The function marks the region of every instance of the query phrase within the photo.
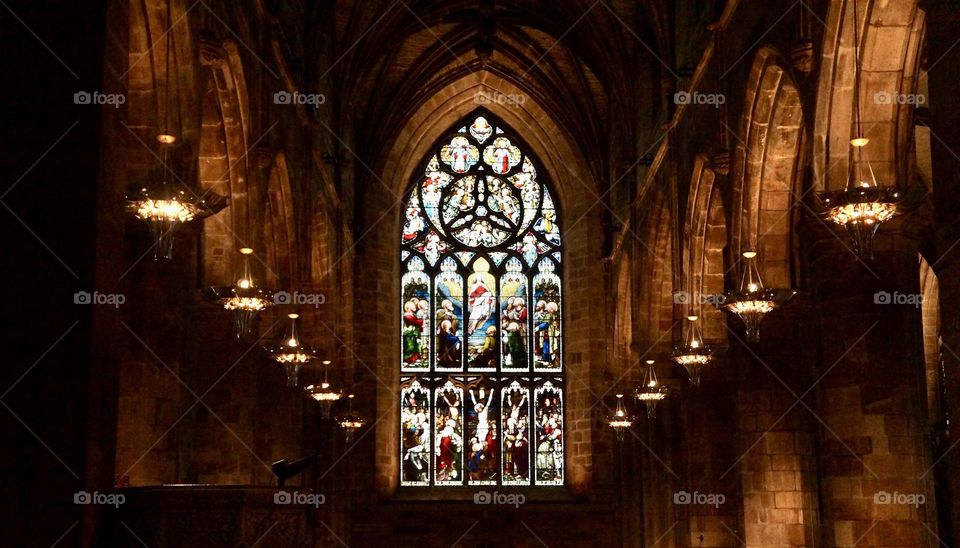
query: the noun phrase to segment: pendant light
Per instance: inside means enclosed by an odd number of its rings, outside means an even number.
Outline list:
[[[361,428],[366,424],[366,419],[352,410],[352,402],[354,398],[354,394],[348,394],[348,410],[343,414],[337,417],[337,425],[344,431],[346,444],[349,445],[353,443],[355,432]]]
[[[699,386],[702,369],[714,361],[714,352],[712,348],[704,344],[703,339],[698,323],[699,317],[695,315],[691,315],[686,318],[688,322],[684,344],[673,349],[670,355],[671,360],[687,369],[692,386]]]
[[[152,171],[146,182],[132,183],[126,192],[126,210],[135,217],[147,223],[154,238],[154,259],[171,259],[174,234],[183,224],[202,219],[217,213],[227,205],[227,199],[212,192],[199,196],[191,189],[187,187],[169,165],[171,152],[178,139],[170,129],[171,95],[171,79],[170,60],[172,52],[171,2],[167,1],[165,37],[165,75],[163,113],[161,123],[162,127],[156,136],[159,164]],[[177,180],[177,189],[171,179]]]
[[[819,196],[823,204],[825,217],[835,224],[845,227],[852,240],[856,252],[861,258],[872,259],[872,241],[881,224],[897,215],[901,194],[896,186],[880,186],[871,165],[863,153],[870,140],[864,135],[862,124],[861,83],[861,71],[859,21],[857,2],[853,1],[854,59],[855,68],[853,92],[856,136],[850,141],[850,159],[847,183],[844,190],[823,192]]]
[[[288,316],[290,322],[280,341],[264,347],[271,360],[283,367],[287,377],[287,386],[296,387],[298,383],[298,375],[301,367],[309,363],[316,358],[316,349],[304,344],[300,337],[297,321],[300,315],[291,312]]]
[[[329,366],[331,362],[325,359],[322,363],[324,367],[324,377],[323,382],[317,385],[310,384],[304,388],[309,397],[320,404],[323,418],[329,418],[331,409],[334,403],[340,400],[343,396],[342,391],[336,390],[332,387],[328,379]]]
[[[646,367],[642,385],[638,387],[634,390],[634,397],[639,401],[645,404],[648,418],[653,420],[656,416],[656,412],[657,404],[665,399],[669,392],[669,388],[661,384],[657,378],[654,365],[655,360],[646,360]]]
[[[245,340],[251,337],[255,321],[260,312],[274,304],[274,300],[268,297],[274,294],[258,287],[254,277],[250,262],[253,252],[251,248],[244,247],[239,250],[241,255],[241,268],[236,274],[234,283],[229,286],[211,287],[206,292],[208,297],[226,310],[233,312],[235,320],[235,334],[238,340]]]
[[[746,337],[749,342],[759,342],[759,327],[760,323],[766,315],[789,301],[796,294],[796,290],[777,288],[765,288],[756,261],[757,253],[753,251],[745,251],[742,255],[744,259],[740,287],[736,290],[727,292],[722,298],[714,299],[720,309],[736,315],[743,321],[746,327]]]
[[[627,410],[623,400],[624,394],[616,394],[616,406],[614,411],[607,416],[607,424],[615,433],[617,441],[622,441],[624,438],[624,433],[631,428],[634,422],[634,417]]]

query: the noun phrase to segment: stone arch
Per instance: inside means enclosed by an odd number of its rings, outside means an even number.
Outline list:
[[[708,161],[704,155],[697,155],[689,193],[686,219],[684,227],[684,265],[686,284],[685,294],[690,306],[689,312],[704,318],[701,327],[705,340],[726,340],[725,315],[708,301],[708,296],[724,293],[725,253],[728,236],[722,195],[717,185],[715,172],[706,165]]]
[[[862,69],[861,78],[861,97],[864,131],[870,142],[865,152],[881,185],[909,180],[910,163],[908,157],[912,135],[912,108],[908,105],[885,99],[897,94],[915,93],[920,52],[924,33],[925,15],[914,0],[891,2],[867,0],[864,7],[859,7]],[[827,10],[814,132],[814,184],[816,190],[841,190],[847,180],[849,143],[853,130],[853,90],[855,70],[853,47],[853,3],[848,0],[832,0]]]
[[[581,243],[565,250],[564,264],[577,266],[565,271],[564,286],[573,288],[604,277],[600,253],[602,246],[601,212],[591,206],[598,196],[598,185],[580,148],[551,112],[511,82],[486,71],[477,71],[450,82],[420,106],[386,146],[383,155],[368,164],[358,175],[372,177],[368,184],[386,191],[366,193],[361,199],[357,264],[358,304],[367,319],[375,313],[392,320],[365,326],[370,344],[361,346],[357,361],[375,365],[377,379],[376,414],[385,416],[376,425],[376,479],[378,492],[389,494],[398,488],[397,468],[399,407],[389,387],[399,385],[395,339],[399,330],[399,319],[393,311],[399,295],[399,237],[402,225],[399,205],[416,169],[438,137],[461,118],[478,107],[477,98],[481,92],[521,96],[526,100],[489,106],[492,113],[520,134],[554,183],[555,198],[568,223],[565,235]],[[574,492],[586,492],[591,486],[591,391],[585,382],[567,383],[567,419],[571,435],[581,436],[581,446],[566,457],[567,486]],[[591,364],[601,365],[601,354],[590,349],[607,335],[597,323],[567,321],[565,370],[575,372],[570,378],[588,378]],[[607,318],[602,303],[574,290],[565,292],[566,314]]]
[[[268,287],[296,289],[298,279],[297,258],[298,240],[296,230],[297,225],[288,167],[284,153],[280,151],[274,156],[267,180],[265,202],[266,210],[263,224],[264,256],[269,267],[266,277]]]
[[[651,206],[649,219],[646,225],[645,237],[638,248],[638,270],[645,286],[640,292],[638,341],[644,349],[656,346],[666,350],[673,341],[670,335],[678,325],[674,312],[676,302],[675,293],[680,287],[677,265],[674,254],[676,246],[673,227],[673,215],[665,194],[659,191]]]
[[[220,43],[202,38],[200,45],[200,58],[203,70],[203,89],[201,101],[201,118],[198,171],[201,190],[214,192],[229,198],[229,207],[209,221],[204,223],[202,253],[205,279],[208,284],[226,283],[231,275],[237,259],[234,251],[241,247],[253,247],[252,227],[258,226],[257,219],[253,218],[258,209],[250,207],[248,196],[252,190],[249,180],[251,172],[248,157],[248,146],[250,130],[249,103],[242,65],[236,44],[229,41]],[[257,257],[263,250],[256,250]]]
[[[742,140],[737,149],[738,170],[733,191],[733,201],[737,206],[734,216],[734,249],[739,257],[742,252],[751,249],[757,250],[763,265],[764,280],[768,286],[791,287],[794,214],[794,207],[800,195],[801,175],[801,143],[803,131],[803,114],[800,96],[796,85],[780,55],[771,48],[764,47],[757,53],[748,81],[741,132]]]
[[[921,254],[919,260],[919,277],[922,300],[921,311],[927,397],[928,416],[936,429],[936,423],[943,414],[941,361],[940,352],[940,331],[941,327],[940,314],[939,281],[937,274]]]

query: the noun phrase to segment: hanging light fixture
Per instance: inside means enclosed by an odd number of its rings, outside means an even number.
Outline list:
[[[239,341],[250,337],[255,319],[261,311],[273,305],[274,301],[267,296],[271,293],[258,287],[254,279],[249,259],[253,252],[251,248],[240,248],[242,266],[236,277],[233,285],[228,286],[212,287],[207,290],[207,296],[225,309],[234,313],[235,321],[235,331]]]
[[[756,261],[757,253],[753,251],[746,251],[741,254],[745,260],[739,289],[727,292],[719,299],[715,299],[720,309],[736,315],[743,321],[746,327],[746,337],[749,342],[759,342],[759,327],[760,323],[766,315],[789,301],[796,294],[796,290],[781,288],[765,288]]]
[[[298,374],[301,367],[316,358],[316,349],[304,344],[300,337],[297,322],[300,314],[292,313],[288,315],[290,323],[281,340],[272,345],[264,346],[271,360],[281,365],[284,369],[287,379],[287,386],[297,387],[298,379]]]
[[[896,186],[883,186],[879,185],[871,165],[864,155],[864,149],[869,142],[863,131],[862,124],[861,91],[861,62],[859,54],[859,22],[857,2],[853,2],[854,50],[855,73],[854,78],[854,103],[856,136],[851,141],[848,179],[844,190],[823,192],[819,196],[825,209],[823,213],[831,222],[846,228],[852,240],[856,253],[863,258],[872,258],[872,241],[881,224],[898,214],[898,206],[902,196]]]
[[[634,417],[627,410],[623,400],[623,394],[616,394],[616,408],[607,418],[607,425],[615,431],[617,441],[622,441],[624,437],[624,433],[631,428],[634,422]]]
[[[671,360],[684,367],[688,372],[692,386],[699,386],[702,368],[711,363],[715,357],[713,349],[705,345],[697,322],[700,317],[691,315],[687,317],[688,323],[684,346],[675,347],[671,352],[670,356]]]
[[[353,443],[354,433],[366,424],[366,420],[361,416],[352,410],[352,403],[354,396],[353,394],[348,394],[348,408],[347,412],[337,417],[337,423],[340,428],[344,430],[345,436],[345,440],[348,445]]]
[[[654,360],[646,360],[647,366],[644,375],[643,384],[634,390],[634,395],[637,400],[645,404],[648,418],[652,419],[656,417],[656,408],[658,403],[666,398],[669,392],[668,387],[660,384],[657,378],[654,365]]]
[[[342,391],[334,390],[328,380],[328,375],[330,360],[323,360],[324,372],[324,381],[318,385],[309,385],[305,387],[305,390],[310,397],[320,404],[323,418],[329,418],[331,409],[334,403],[338,401],[342,398]]]
[[[133,216],[147,223],[154,238],[154,259],[171,259],[174,233],[183,224],[216,214],[226,206],[227,199],[212,192],[199,196],[188,188],[176,189],[169,178],[179,179],[169,165],[171,150],[178,140],[170,129],[170,66],[172,34],[170,30],[170,2],[167,2],[166,28],[165,35],[166,59],[164,113],[162,121],[163,127],[156,137],[159,149],[159,164],[146,182],[132,184],[126,194],[126,209]]]

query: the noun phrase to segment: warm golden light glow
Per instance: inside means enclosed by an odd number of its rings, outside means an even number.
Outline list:
[[[178,222],[187,222],[192,220],[196,216],[197,210],[186,203],[178,201],[177,199],[163,200],[145,199],[136,204],[135,215],[142,220]]]
[[[245,297],[233,296],[223,300],[223,305],[226,310],[235,311],[259,311],[263,310],[269,306],[269,302],[260,297]]]
[[[869,138],[863,137],[855,137],[857,138],[851,139],[850,144],[855,147],[862,147],[866,146],[869,142]]]
[[[163,144],[167,144],[167,145],[175,143],[177,139],[174,135],[166,133],[162,133],[156,136],[157,141]]]
[[[857,202],[853,203],[848,203],[838,206],[830,208],[827,212],[827,216],[830,221],[840,225],[857,224],[862,223],[866,225],[872,225],[884,222],[893,217],[897,213],[897,208],[895,204],[887,202]]]

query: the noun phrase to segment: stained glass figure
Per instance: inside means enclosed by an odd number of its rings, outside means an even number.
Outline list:
[[[499,331],[497,325],[496,294],[496,280],[490,272],[490,264],[481,256],[473,263],[473,272],[469,275],[467,283],[469,320],[465,335],[467,339],[467,352],[468,366],[471,371],[495,371],[497,363]]]
[[[479,160],[479,150],[476,146],[472,145],[466,137],[460,136],[455,136],[450,143],[441,148],[440,157],[455,173],[465,173]]]
[[[505,174],[509,172],[511,168],[519,164],[521,160],[521,153],[520,149],[512,144],[508,138],[504,137],[497,137],[491,145],[487,146],[484,150],[483,158],[485,163],[490,166],[495,173],[500,174]]]
[[[502,393],[502,412],[501,419],[504,434],[502,463],[503,485],[530,485],[530,457],[529,408],[530,402],[528,389],[515,380]]]
[[[564,459],[563,436],[563,410],[562,391],[555,387],[549,380],[535,389],[536,446],[535,485],[558,485],[563,483],[563,465]]]
[[[401,388],[401,435],[400,439],[401,459],[401,485],[429,485],[430,480],[432,448],[431,444],[430,407],[429,391],[415,379]]]
[[[425,370],[429,368],[430,343],[430,281],[424,270],[423,260],[418,257],[413,257],[407,264],[407,270],[402,279],[402,347],[401,354],[403,371],[418,370]]]
[[[436,442],[435,446],[436,462],[435,485],[463,485],[463,411],[464,399],[463,388],[448,380],[443,386],[436,389],[434,411],[435,415],[434,422],[436,430]]]
[[[478,380],[469,386],[467,393],[468,397],[466,408],[467,423],[466,468],[470,485],[495,485],[499,476],[499,451],[498,416],[499,402],[496,396],[496,389],[485,385]]]
[[[483,116],[478,116],[471,125],[469,129],[470,134],[475,138],[478,143],[483,143],[493,134],[493,128]]]
[[[457,264],[453,258],[447,256],[441,264],[441,271],[436,280],[435,306],[436,344],[435,366],[439,370],[462,370],[462,344],[461,327],[463,315],[463,284],[461,275],[457,271]]]
[[[549,258],[544,258],[539,265],[539,272],[534,276],[533,283],[534,289],[533,300],[535,304],[533,313],[534,355],[535,370],[551,370],[560,368],[561,345],[560,294],[559,277],[554,273],[555,265]]]
[[[527,278],[523,271],[523,265],[517,257],[510,257],[505,266],[505,273],[500,280],[500,313],[503,338],[501,361],[503,370],[513,369],[521,371],[528,371],[530,365],[528,357],[528,338],[529,326]]]
[[[399,359],[401,376],[401,486],[559,485],[563,484],[563,377],[561,275],[561,216],[537,159],[528,153],[520,137],[484,109],[453,126],[428,153],[403,206],[400,241],[401,283]]]

